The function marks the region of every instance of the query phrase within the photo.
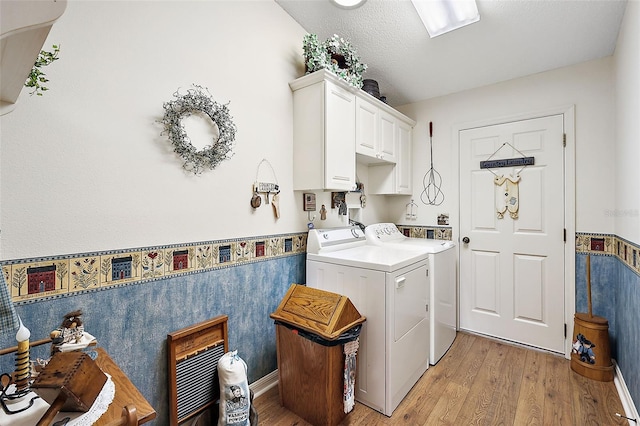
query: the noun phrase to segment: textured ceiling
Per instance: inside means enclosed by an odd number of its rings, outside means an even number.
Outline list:
[[[516,78],[607,56],[613,54],[626,3],[620,0],[477,0],[481,21],[466,27],[431,39],[410,0],[368,0],[360,8],[348,10],[337,7],[329,0],[275,0],[278,4],[308,32],[316,34],[323,41],[335,33],[351,41],[363,62],[369,66],[363,77],[378,81],[381,94],[387,96],[388,104],[396,106]]]

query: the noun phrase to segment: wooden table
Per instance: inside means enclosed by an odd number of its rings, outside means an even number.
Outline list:
[[[99,347],[95,349],[98,355],[95,361],[98,366],[106,373],[110,375],[115,385],[115,396],[107,411],[97,421],[93,426],[111,426],[120,424],[123,407],[127,405],[134,405],[137,411],[138,419],[138,423],[142,424],[156,418],[156,412],[154,409],[135,386],[118,366],[110,357],[103,348]]]
[[[98,355],[95,361],[96,365],[101,368],[103,372],[109,375],[114,386],[114,398],[106,410],[92,426],[119,426],[122,422],[123,407],[128,406],[135,407],[139,426],[157,417],[154,409],[103,348],[95,348]],[[35,425],[50,406],[42,399],[38,398],[32,409],[17,414],[13,420],[8,419],[4,411],[0,407],[0,425],[10,424],[25,425]],[[25,398],[26,402],[32,397],[37,397],[33,391]],[[20,408],[27,403],[14,407],[14,409]],[[58,417],[65,413],[61,412]]]

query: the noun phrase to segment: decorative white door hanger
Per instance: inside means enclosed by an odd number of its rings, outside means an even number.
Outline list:
[[[518,219],[519,197],[519,188],[518,184],[521,178],[518,174],[515,178],[508,176],[495,177],[494,182],[497,187],[496,208],[498,218],[502,220],[506,211],[509,211],[509,214],[512,219]]]
[[[494,176],[494,183],[496,186],[496,210],[498,219],[504,219],[504,214],[508,211],[512,219],[518,219],[519,201],[519,183],[521,179],[520,173],[529,165],[533,165],[535,161],[534,157],[527,157],[520,151],[508,142],[504,142],[486,161],[480,161],[480,168],[489,170]],[[496,160],[491,160],[506,144],[523,156],[522,157]],[[514,166],[524,166],[513,176],[499,176],[490,168],[510,167]]]

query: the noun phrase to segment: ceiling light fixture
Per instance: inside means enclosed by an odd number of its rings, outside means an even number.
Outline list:
[[[331,0],[331,2],[338,6],[344,9],[354,9],[361,6],[367,0]]]
[[[480,17],[475,0],[411,0],[426,28],[431,38],[479,21]]]

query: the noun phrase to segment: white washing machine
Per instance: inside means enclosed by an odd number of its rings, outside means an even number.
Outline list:
[[[356,226],[334,229],[313,229],[308,232],[306,274],[307,286],[332,292],[347,296],[366,319],[361,331],[358,351],[355,399],[389,417],[429,366],[429,316],[426,310],[429,284],[428,275],[429,262],[423,251],[414,249],[395,249],[369,244],[362,230]]]
[[[429,257],[429,266],[430,295],[429,300],[430,322],[430,364],[435,365],[452,345],[456,335],[457,302],[456,291],[457,286],[456,273],[456,257],[455,244],[450,241],[446,241],[407,237],[400,232],[394,223],[379,223],[366,226],[365,235],[370,243],[379,246],[404,248],[409,247],[422,249]]]

